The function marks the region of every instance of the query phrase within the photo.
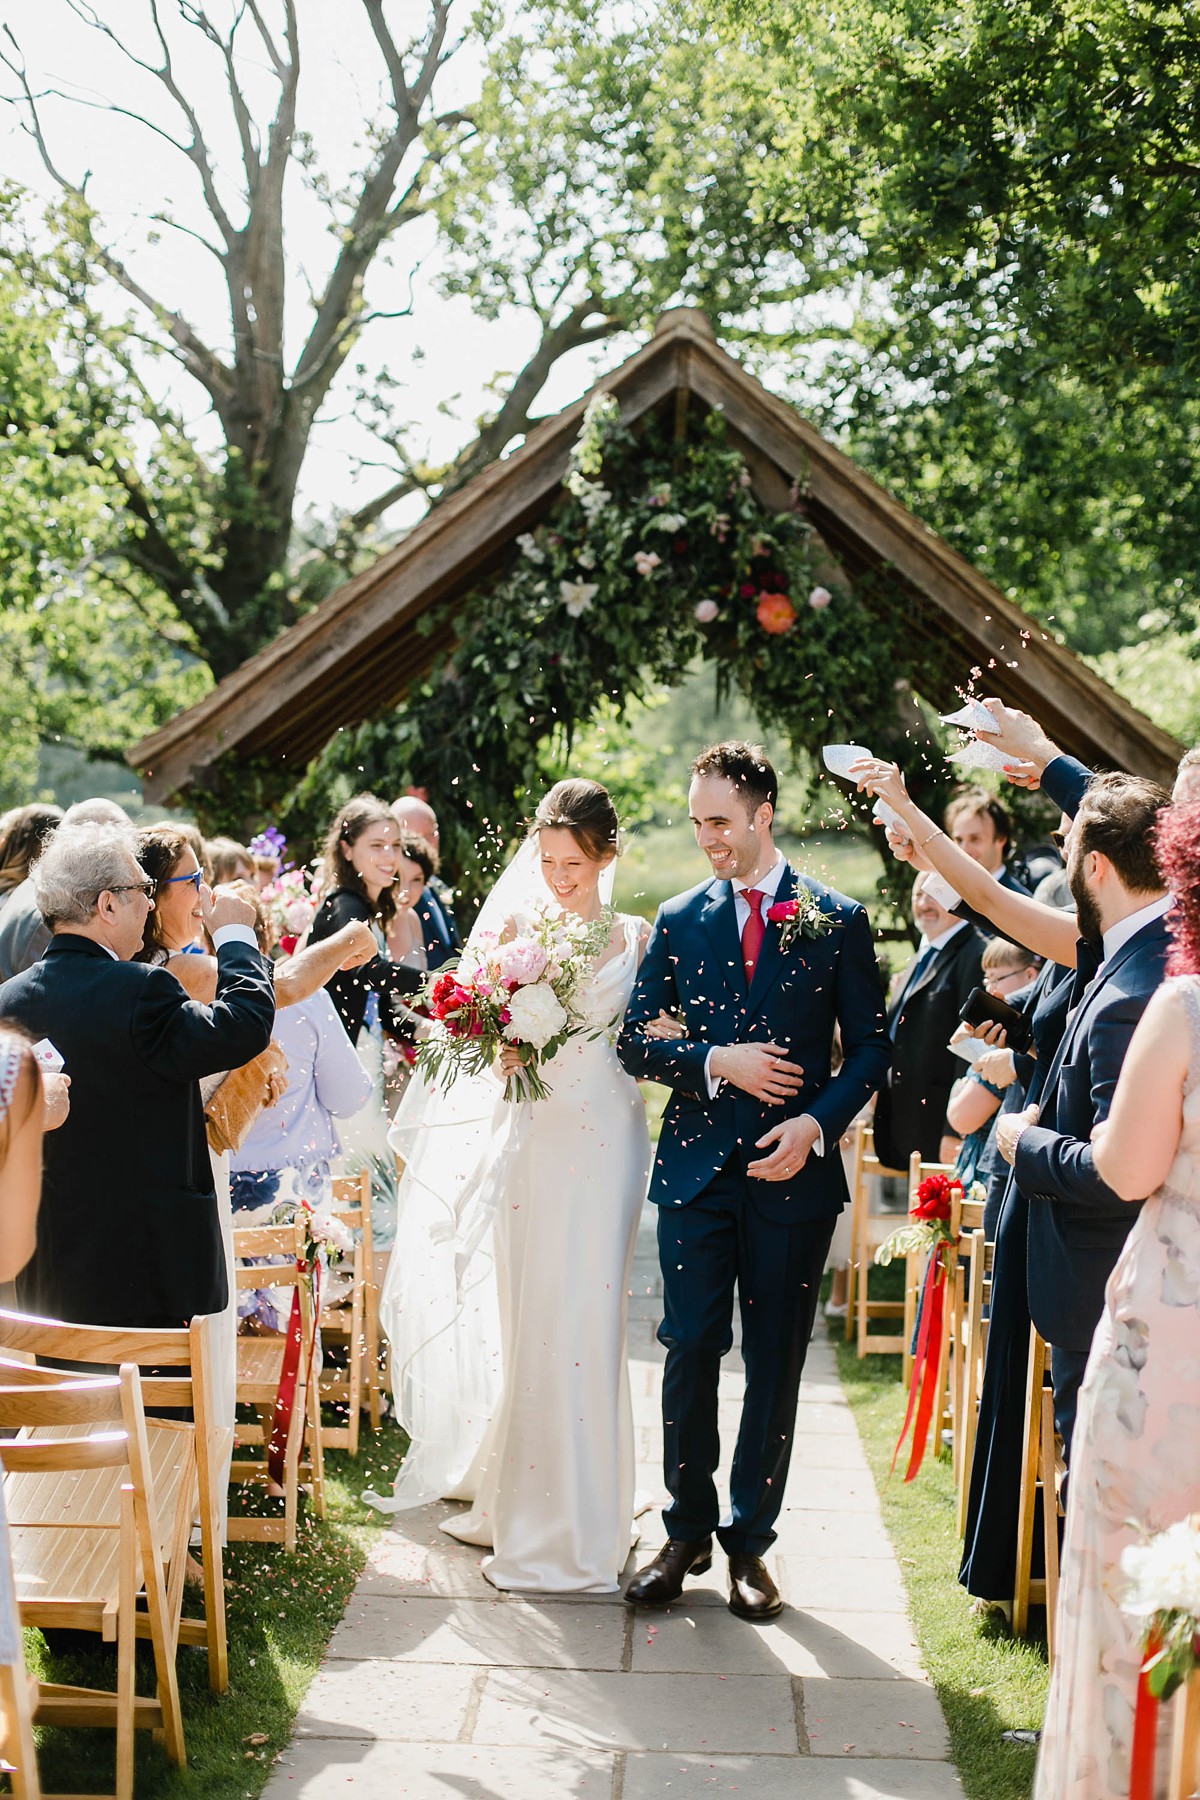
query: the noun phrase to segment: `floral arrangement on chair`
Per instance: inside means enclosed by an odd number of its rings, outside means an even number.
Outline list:
[[[1121,1604],[1125,1612],[1143,1620],[1144,1657],[1137,1693],[1131,1761],[1130,1800],[1154,1800],[1158,1707],[1200,1668],[1200,1515],[1192,1515],[1174,1523],[1144,1543],[1127,1546],[1121,1556],[1121,1570],[1127,1581]]]

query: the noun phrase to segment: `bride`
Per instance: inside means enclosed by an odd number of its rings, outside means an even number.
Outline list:
[[[636,1084],[620,1067],[613,1048],[649,928],[638,918],[612,914],[612,930],[581,1000],[597,1034],[573,1037],[542,1068],[550,1098],[513,1104],[502,1098],[508,1051],[493,1074],[458,1081],[444,1094],[414,1080],[393,1125],[391,1143],[406,1160],[396,1242],[381,1302],[381,1320],[391,1342],[397,1416],[413,1440],[389,1500],[367,1496],[384,1510],[399,1510],[442,1497],[468,1500],[471,1508],[441,1526],[453,1537],[491,1549],[483,1571],[499,1589],[534,1592],[613,1592],[630,1548],[634,1500],[634,1448],[625,1338],[628,1284],[636,1231],[649,1173],[650,1149],[644,1104]],[[541,801],[526,840],[486,902],[473,933],[512,931],[534,908],[552,905],[592,922],[604,917],[612,891],[619,822],[607,790],[589,780],[560,781]]]

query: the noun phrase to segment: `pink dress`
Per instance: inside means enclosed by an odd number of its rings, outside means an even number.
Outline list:
[[[1128,1800],[1130,1756],[1143,1623],[1122,1613],[1120,1559],[1123,1549],[1200,1509],[1200,978],[1189,976],[1174,981],[1186,1001],[1191,1043],[1179,1149],[1166,1182],[1143,1206],[1107,1286],[1105,1311],[1096,1333],[1079,1400],[1057,1620],[1058,1646],[1038,1765],[1035,1800]]]

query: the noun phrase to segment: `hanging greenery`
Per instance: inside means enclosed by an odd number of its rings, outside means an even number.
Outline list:
[[[713,663],[720,687],[745,694],[762,723],[783,733],[796,751],[816,757],[823,743],[869,734],[873,748],[896,747],[904,736],[900,705],[919,661],[927,674],[931,646],[913,640],[885,576],[848,584],[839,577],[806,514],[802,470],[785,512],[765,510],[719,410],[692,420],[681,442],[666,422],[652,417],[634,435],[620,422],[616,401],[603,393],[589,404],[558,503],[536,529],[518,538],[498,578],[425,617],[427,631],[452,616],[459,644],[397,712],[340,736],[311,769],[287,809],[291,827],[317,820],[358,787],[390,795],[413,785],[429,792],[442,820],[443,858],[470,889],[488,881],[516,827],[577,731],[607,703],[620,708],[652,687],[677,683],[699,657]]]

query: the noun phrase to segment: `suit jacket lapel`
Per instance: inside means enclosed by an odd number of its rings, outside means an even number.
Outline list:
[[[709,891],[709,897],[701,916],[717,957],[719,968],[731,990],[743,1001],[746,996],[746,981],[732,883],[719,880]]]
[[[767,920],[766,931],[749,992],[749,1010],[753,1012],[759,1009],[785,964],[781,946],[782,931],[780,926]],[[793,898],[797,890],[797,878],[790,865],[785,862],[783,872],[770,905]]]
[[[1165,932],[1165,920],[1160,919],[1140,929],[1104,965],[1102,972],[1094,978],[1068,1022],[1040,1096],[1040,1103],[1044,1106],[1052,1096],[1060,1073],[1098,997],[1113,975],[1144,941],[1146,933],[1156,926]]]

